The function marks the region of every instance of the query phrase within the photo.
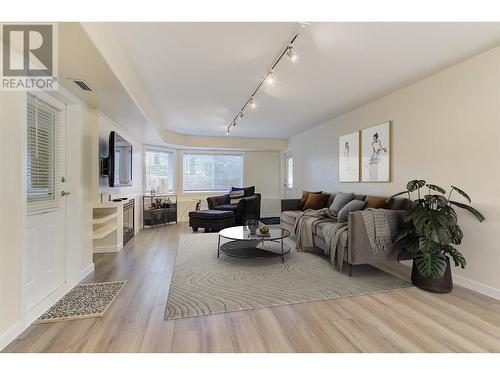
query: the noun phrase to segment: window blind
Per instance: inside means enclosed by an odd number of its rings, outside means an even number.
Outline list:
[[[210,154],[184,153],[183,158],[183,191],[228,191],[232,186],[239,187],[243,186],[243,155],[239,154]]]
[[[157,188],[164,189],[164,185],[168,186],[169,191],[173,190],[172,165],[172,153],[167,151],[147,149],[145,153],[145,188],[146,192],[150,192],[152,188],[159,189]]]
[[[28,212],[33,213],[58,207],[61,201],[61,179],[63,175],[64,160],[63,123],[63,111],[28,93],[27,102],[27,200]]]

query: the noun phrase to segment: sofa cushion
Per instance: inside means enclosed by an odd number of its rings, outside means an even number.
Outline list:
[[[303,191],[301,199],[300,207],[302,210],[308,198],[309,194],[321,194],[322,192],[323,191],[311,192],[307,191]]]
[[[189,212],[189,217],[192,218],[208,220],[216,220],[230,218],[234,217],[234,213],[232,211],[214,210],[195,210],[197,211],[193,211]]]
[[[220,205],[215,207],[214,209],[216,210],[229,211],[236,211],[237,207],[238,207],[237,205],[225,204],[224,205]]]
[[[366,201],[360,200],[352,200],[346,204],[339,212],[337,217],[339,223],[348,221],[348,216],[350,212],[362,210],[365,206],[366,205]]]
[[[320,193],[309,193],[308,196],[307,200],[304,205],[303,204],[302,210],[312,209],[317,210],[325,207],[328,196],[326,194]]]
[[[285,211],[281,213],[281,220],[286,223],[290,225],[294,225],[296,217],[302,212],[300,211]]]
[[[366,204],[365,208],[387,208],[386,202],[386,198],[385,197],[377,196],[367,196],[366,200]]]
[[[338,215],[339,211],[349,202],[354,199],[354,193],[344,193],[340,192],[336,194],[332,204],[331,204],[329,208],[333,215]]]
[[[255,193],[255,186],[251,186],[249,187],[240,187],[242,188],[237,187],[233,187],[232,186],[231,191],[238,191],[243,190],[244,192],[244,197],[246,197],[253,196]]]

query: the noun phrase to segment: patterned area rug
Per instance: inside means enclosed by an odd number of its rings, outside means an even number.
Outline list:
[[[284,264],[277,258],[255,260],[232,258],[223,254],[217,259],[217,244],[218,234],[187,234],[180,237],[174,271],[165,313],[165,320],[203,315],[329,299],[382,292],[412,286],[408,283],[371,266],[355,266],[352,277],[333,268],[328,259],[317,254],[292,251],[286,256]],[[294,250],[293,240],[288,241]]]
[[[48,323],[62,321],[101,317],[106,311],[127,281],[115,281],[113,282],[93,283],[77,285],[40,317],[35,323]]]

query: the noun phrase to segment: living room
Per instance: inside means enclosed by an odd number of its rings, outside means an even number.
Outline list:
[[[500,215],[498,153],[500,109],[500,23],[473,17],[407,20],[406,13],[389,21],[367,17],[325,20],[313,15],[304,23],[297,14],[270,20],[254,17],[243,21],[229,11],[223,21],[213,13],[197,22],[185,22],[192,17],[165,20],[103,15],[104,19],[55,17],[60,22],[20,23],[20,13],[1,23],[3,59],[0,96],[1,139],[2,193],[0,260],[0,360],[11,361],[9,353],[491,353],[500,352],[500,254],[495,240]],[[280,356],[259,356],[276,367]]]

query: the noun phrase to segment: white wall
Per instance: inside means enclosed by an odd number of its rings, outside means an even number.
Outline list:
[[[463,284],[500,296],[500,248],[498,244],[498,234],[500,226],[500,46],[401,90],[302,133],[289,140],[289,149],[294,153],[294,196],[299,197],[302,190],[349,191],[372,194],[389,195],[405,189],[406,182],[415,178],[421,178],[444,187],[455,184],[471,194],[474,206],[485,214],[488,220],[480,224],[467,214],[460,214],[460,220],[464,233],[464,240],[461,249],[469,262],[465,270],[455,268],[454,273]],[[339,183],[337,167],[338,137],[356,130],[378,124],[387,120],[393,120],[392,161],[392,183]]]
[[[15,333],[16,326],[19,320],[21,298],[21,272],[22,256],[21,258],[23,217],[22,200],[23,195],[21,175],[23,168],[21,164],[22,156],[22,132],[23,110],[22,106],[24,95],[19,93],[0,91],[0,195],[1,199],[0,220],[0,333],[0,349],[2,345],[2,341],[9,340]]]
[[[261,216],[279,216],[280,212],[280,152],[276,151],[253,151],[245,153],[245,159],[244,182],[246,186],[256,185],[256,192],[262,193],[261,210]]]

